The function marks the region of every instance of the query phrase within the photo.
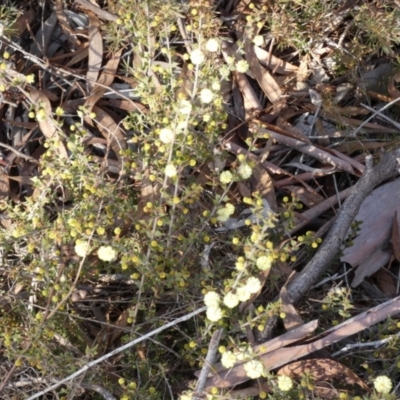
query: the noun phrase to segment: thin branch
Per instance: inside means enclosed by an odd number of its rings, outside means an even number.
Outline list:
[[[39,162],[38,160],[34,158],[19,151],[13,147],[11,146],[0,142],[0,147],[6,148],[7,149],[13,152],[19,157],[36,164],[40,163]]]
[[[217,351],[219,345],[223,330],[219,329],[213,333],[209,346],[208,352],[206,357],[197,383],[195,392],[193,396],[193,400],[200,400],[202,397],[202,395],[211,366],[215,361],[215,355]]]
[[[400,332],[397,332],[399,333],[390,336],[384,339],[365,343],[358,343],[348,344],[340,350],[336,352],[330,356],[335,357],[350,350],[355,348],[372,347],[377,348],[383,345],[400,337]]]
[[[108,353],[97,359],[90,362],[80,369],[66,378],[63,379],[49,387],[35,394],[26,400],[32,400],[37,398],[53,390],[77,377],[88,370],[92,367],[107,359],[112,357],[137,344],[179,323],[186,321],[199,314],[207,310],[205,306],[201,308],[196,310],[179,318],[148,333],[139,338],[127,343],[124,345]]]

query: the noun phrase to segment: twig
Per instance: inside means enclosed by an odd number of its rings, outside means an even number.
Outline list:
[[[311,287],[328,267],[330,263],[338,252],[351,224],[357,213],[362,203],[369,193],[378,185],[384,181],[397,175],[398,173],[396,160],[400,155],[400,150],[398,150],[385,154],[378,165],[372,169],[372,157],[367,155],[366,162],[366,169],[364,174],[354,187],[351,193],[344,203],[331,229],[322,245],[313,258],[301,272],[288,285],[287,291],[292,301],[297,302]]]
[[[193,396],[193,400],[200,400],[202,397],[202,393],[204,389],[208,375],[211,366],[214,362],[215,356],[222,334],[223,330],[219,329],[213,333],[209,346],[208,352],[205,359],[200,375],[197,382],[195,392]]]
[[[360,124],[356,130],[349,136],[352,137],[352,138],[357,137],[358,132],[372,119],[383,111],[391,106],[397,102],[400,101],[400,97],[399,97],[388,103],[384,106],[378,110],[374,110],[372,114]]]
[[[77,377],[88,370],[92,367],[109,358],[114,356],[135,345],[157,334],[179,323],[186,321],[199,314],[206,311],[206,307],[202,307],[173,321],[154,330],[144,335],[139,338],[127,343],[124,345],[108,353],[97,359],[90,362],[80,369],[66,378],[63,379],[49,387],[35,394],[26,400],[32,400],[37,398],[53,390]]]
[[[113,396],[110,392],[101,386],[97,384],[80,383],[80,385],[82,388],[94,391],[98,393],[106,400],[117,400],[117,398]]]
[[[1,394],[3,390],[14,373],[17,367],[15,363],[14,364],[8,372],[6,376],[5,376],[0,384],[0,392]],[[18,358],[17,361],[21,359],[19,358]]]
[[[322,286],[331,281],[335,281],[339,280],[349,274],[352,270],[353,269],[349,269],[349,270],[340,275],[337,273],[324,279],[318,283],[312,286],[311,289],[315,289]]]
[[[400,124],[394,121],[390,118],[384,114],[379,111],[381,110],[376,110],[371,107],[368,106],[368,105],[361,103],[359,104],[371,112],[377,113],[376,114],[377,116],[393,125],[396,128],[400,130]],[[377,112],[378,111],[380,112]]]
[[[15,153],[17,156],[22,158],[33,163],[37,164],[39,163],[37,159],[34,158],[19,151],[11,146],[0,142],[0,147],[6,148],[7,149]]]
[[[9,388],[20,388],[35,384],[40,384],[57,383],[59,379],[53,378],[49,378],[44,377],[40,378],[23,379],[19,381],[11,383],[6,386]],[[110,392],[101,386],[97,384],[85,383],[81,383],[79,386],[85,389],[95,391],[101,395],[105,400],[118,400]]]
[[[365,343],[358,343],[348,344],[340,350],[336,352],[330,356],[335,357],[352,349],[357,348],[369,347],[370,346],[377,348],[391,341],[391,340],[395,340],[396,338],[400,337],[400,332],[397,333],[388,337],[384,339]]]

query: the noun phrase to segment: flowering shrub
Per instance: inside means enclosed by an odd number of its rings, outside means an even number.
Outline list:
[[[255,162],[241,153],[236,160],[221,148],[221,140],[228,132],[228,108],[223,92],[232,72],[247,73],[250,67],[240,47],[234,55],[224,58],[221,54],[225,39],[220,38],[221,20],[215,18],[215,10],[206,2],[120,0],[115,3],[118,19],[103,28],[110,54],[119,49],[126,51],[116,75],[132,83],[131,97],[142,107],[130,112],[118,110],[115,115],[124,115],[117,127],[124,133],[118,140],[110,137],[118,130],[104,126],[104,120],[85,103],[72,111],[51,101],[36,101],[32,94],[40,76],[13,66],[11,50],[4,51],[0,63],[0,92],[14,88],[28,97],[21,106],[29,123],[52,128],[52,134],[39,139],[40,160],[30,181],[20,199],[4,200],[0,206],[11,222],[0,230],[3,262],[9,269],[8,279],[17,287],[23,287],[31,301],[15,295],[0,329],[4,354],[14,365],[44,376],[61,376],[70,374],[95,357],[164,323],[164,319],[205,304],[207,309],[194,323],[187,323],[124,355],[106,383],[114,387],[122,399],[154,399],[163,397],[169,371],[176,380],[189,378],[187,372],[202,367],[211,331],[224,329],[221,364],[228,369],[240,361],[250,379],[270,379],[278,395],[294,392],[295,384],[288,376],[273,377],[239,339],[247,327],[262,332],[270,317],[283,315],[280,303],[273,300],[283,281],[277,267],[281,263],[296,263],[296,253],[301,247],[317,248],[322,241],[309,231],[293,240],[287,233],[293,227],[295,211],[302,207],[295,198],[283,197],[280,213],[267,212],[266,201],[258,191],[239,199],[233,189],[254,175]],[[324,305],[335,305],[344,318],[349,311],[348,293],[336,291],[325,298]],[[0,6],[2,34],[12,34],[12,24],[19,13],[15,10],[4,18],[4,7]],[[390,379],[381,375],[373,382],[377,393],[388,394],[392,388]],[[249,17],[262,26],[267,11],[263,5],[258,11],[253,3]],[[84,379],[96,382],[107,374],[103,366],[89,371]],[[245,143],[252,150],[263,137],[256,134]],[[250,39],[258,46],[264,45],[265,37],[259,32]],[[243,226],[231,231],[227,228],[230,221],[243,219]],[[107,139],[94,144],[101,130]],[[251,309],[245,304],[258,296]],[[192,398],[189,392],[181,395],[181,400]]]

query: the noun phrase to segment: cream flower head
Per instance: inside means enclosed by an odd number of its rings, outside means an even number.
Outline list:
[[[248,292],[252,294],[256,293],[260,290],[262,286],[260,280],[256,277],[249,277],[246,283],[245,287]]]
[[[231,351],[227,351],[222,354],[221,361],[222,365],[226,368],[232,368],[235,364],[237,359],[235,354]]]
[[[259,35],[258,35],[253,38],[253,43],[257,46],[262,46],[264,44],[264,40],[263,36]]]
[[[284,375],[280,375],[278,378],[278,386],[281,391],[288,391],[293,387],[293,383],[292,379],[288,376]]]
[[[177,171],[176,167],[172,164],[170,164],[165,167],[165,175],[168,177],[175,177],[177,175]]]
[[[204,88],[206,89],[202,89],[200,93],[200,101],[205,104],[211,103],[214,98],[214,94],[210,89]]]
[[[117,257],[117,252],[110,246],[101,246],[98,250],[97,255],[98,253],[98,258],[104,261],[112,261],[116,259]]]
[[[229,171],[222,171],[220,175],[220,179],[221,183],[225,184],[229,184],[233,180],[233,176],[231,172]]]
[[[86,257],[89,252],[89,243],[85,241],[77,241],[75,245],[74,249],[76,253],[79,257]]]
[[[264,373],[264,367],[262,363],[260,361],[256,360],[252,360],[243,365],[246,373],[249,378],[254,379],[260,378]]]
[[[192,51],[190,55],[191,62],[195,65],[199,65],[204,62],[205,58],[204,54],[200,49],[196,49]]]
[[[260,270],[265,271],[270,269],[272,265],[272,257],[270,256],[260,256],[256,261],[256,265]]]
[[[234,212],[235,209],[233,205],[229,203],[226,203],[225,207],[223,207],[217,210],[217,220],[221,222],[226,222]]]
[[[165,144],[168,144],[173,142],[174,138],[174,132],[169,128],[164,128],[160,130],[159,136],[160,140]]]
[[[241,73],[243,73],[247,72],[249,68],[249,64],[245,60],[241,60],[237,62],[236,67],[237,71]]]
[[[211,292],[207,292],[204,297],[204,302],[207,307],[219,307],[219,306],[221,299],[219,294],[214,291],[209,291]]]
[[[238,169],[238,173],[242,179],[247,179],[251,177],[252,173],[252,168],[247,164],[244,163],[240,165]]]
[[[223,318],[223,313],[220,307],[216,307],[212,306],[207,308],[206,315],[209,320],[213,322],[216,322]]]
[[[228,308],[232,308],[236,307],[239,303],[239,299],[237,295],[231,292],[228,292],[224,297],[223,302]]]
[[[192,105],[190,102],[190,101],[184,99],[180,101],[179,106],[179,112],[184,115],[187,115],[191,113],[192,109]]]
[[[205,47],[206,47],[207,51],[212,52],[218,52],[220,47],[219,42],[217,39],[212,38],[208,40]]]
[[[383,375],[375,378],[374,383],[375,390],[379,393],[384,394],[389,394],[392,388],[392,382],[388,376]]]
[[[246,286],[242,286],[242,287],[237,288],[236,292],[238,299],[242,302],[244,302],[250,299],[251,295],[251,293]]]

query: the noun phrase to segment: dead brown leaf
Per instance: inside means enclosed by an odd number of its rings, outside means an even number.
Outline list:
[[[85,59],[88,57],[89,51],[89,43],[85,42],[78,49],[72,53],[68,53],[62,56],[72,56],[71,61],[70,59],[66,65],[66,67],[69,67]],[[56,61],[53,58],[52,61]]]
[[[308,207],[311,208],[321,203],[325,200],[325,198],[311,188],[307,189],[306,188],[302,186],[303,187],[292,185],[289,185],[285,186],[285,190],[287,190]]]
[[[254,189],[253,191],[259,192],[261,197],[267,200],[269,205],[274,212],[277,212],[278,208],[276,201],[276,197],[272,179],[266,169],[259,164],[257,164],[253,169],[253,174],[251,180],[252,185]]]
[[[251,86],[245,74],[235,71],[233,73],[233,77],[237,86],[242,94],[243,98],[245,114],[242,120],[246,120],[253,115],[254,110],[261,110],[261,105],[256,94],[254,90]]]
[[[81,44],[79,40],[73,32],[73,31],[69,23],[68,19],[64,13],[63,4],[62,0],[55,0],[55,10],[59,23],[60,27],[70,43],[74,48],[78,48]]]
[[[138,102],[125,100],[123,99],[109,99],[107,100],[99,100],[97,104],[100,106],[115,107],[121,110],[132,112],[147,113],[148,109],[142,104]]]
[[[50,44],[50,40],[52,39],[53,33],[58,22],[56,13],[52,12],[50,15],[37,31],[36,36],[36,40],[32,46],[31,53],[37,56],[42,57],[47,55],[47,51]]]
[[[344,124],[351,127],[358,127],[362,122],[361,120],[338,115],[328,109],[324,109],[324,118],[330,121],[337,123]],[[375,123],[368,122],[363,125],[363,129],[371,133],[389,133],[393,132],[393,128],[386,127],[382,125]],[[317,106],[310,103],[306,103],[308,104],[303,104],[303,106],[313,112],[317,112]]]
[[[271,102],[273,104],[277,104],[281,101],[282,93],[279,86],[276,82],[272,75],[261,65],[255,53],[254,45],[249,38],[245,39],[244,47],[247,61],[248,61],[250,68],[264,93]],[[281,103],[280,110],[283,106]]]
[[[49,99],[40,91],[32,87],[29,90],[32,103],[36,105],[37,109],[43,109],[48,116],[52,115],[52,108]],[[51,138],[57,134],[57,128],[54,122],[51,118],[45,118],[38,122],[40,129],[46,138]],[[61,140],[58,149],[61,157],[68,158],[67,150],[63,142]]]
[[[310,359],[308,360],[303,360],[289,364],[281,368],[277,372],[278,375],[286,375],[296,379],[301,379],[306,374],[310,375],[314,378],[315,382],[338,380],[342,383],[345,383],[349,385],[358,385],[364,390],[368,391],[369,389],[366,383],[349,368],[334,360],[328,359]]]
[[[110,116],[107,112],[100,107],[96,106],[93,106],[93,110],[96,115],[95,121],[100,132],[105,137],[118,158],[120,160],[120,150],[124,150],[127,148],[126,137],[122,131],[120,127]]]
[[[95,14],[100,18],[107,21],[114,22],[116,21],[118,17],[95,5],[89,1],[87,0],[75,0],[75,2],[88,10],[89,10]]]
[[[259,61],[267,68],[271,71],[278,74],[285,75],[297,73],[299,67],[283,60],[275,56],[269,52],[257,46],[254,46],[254,53]]]
[[[300,326],[304,325],[304,322],[300,316],[291,302],[286,290],[286,287],[282,287],[280,293],[280,297],[282,305],[282,310],[285,314],[285,317],[283,318],[283,322],[286,330],[289,331]]]
[[[9,177],[6,173],[1,171],[0,174],[0,201],[4,200],[8,198],[10,192],[10,188]]]
[[[255,119],[255,122],[259,123],[264,127],[270,130],[279,134],[284,135],[289,137],[303,142],[311,145],[311,140],[303,133],[298,129],[292,126],[288,123],[278,117],[279,122],[275,125],[271,124],[267,122],[262,119]]]
[[[114,53],[106,64],[98,80],[99,85],[94,85],[86,101],[85,100],[85,105],[88,109],[89,113],[100,98],[101,99],[108,88],[112,83],[114,81],[122,53],[122,49],[121,49]],[[90,58],[90,52],[89,55]]]
[[[95,82],[97,82],[101,67],[103,58],[103,41],[102,36],[100,32],[100,22],[96,16],[89,14],[89,41],[88,64],[88,70],[86,74],[89,89],[92,90],[94,86]]]
[[[365,166],[359,162],[335,149],[331,148],[322,148],[327,152],[332,154],[336,157],[348,163],[354,168],[359,171],[359,175],[363,174],[365,169]]]
[[[25,32],[27,28],[27,24],[30,24],[29,25],[33,22],[36,17],[36,13],[34,9],[35,8],[29,8],[28,10],[24,10],[22,15],[20,15],[17,19],[17,21],[13,24],[12,28],[15,33],[17,37],[21,37],[23,33],[24,32]]]
[[[397,89],[396,84],[398,84],[400,81],[400,73],[396,73],[390,77],[388,84],[388,91],[392,98],[395,99],[400,97],[400,91]]]
[[[305,144],[304,142],[275,132],[269,129],[265,130],[278,142],[288,147],[295,149],[316,159],[320,161],[325,164],[329,164],[336,167],[341,170],[349,173],[355,175],[354,170],[350,163],[330,154],[324,149],[319,148],[318,146]]]
[[[397,282],[396,278],[385,269],[381,268],[374,276],[376,278],[377,284],[377,285],[382,292],[389,298],[396,296],[397,292]]]
[[[362,204],[355,220],[362,221],[359,233],[353,241],[353,246],[344,249],[341,261],[346,262],[357,268],[351,285],[354,287],[358,286],[366,277],[372,275],[389,262],[391,255],[389,244],[393,223],[393,218],[400,205],[398,200],[400,196],[400,179],[396,179],[372,191]]]
[[[392,239],[391,237],[393,253],[398,262],[399,260],[400,262],[400,221],[399,214],[396,210],[394,215],[392,229]]]

